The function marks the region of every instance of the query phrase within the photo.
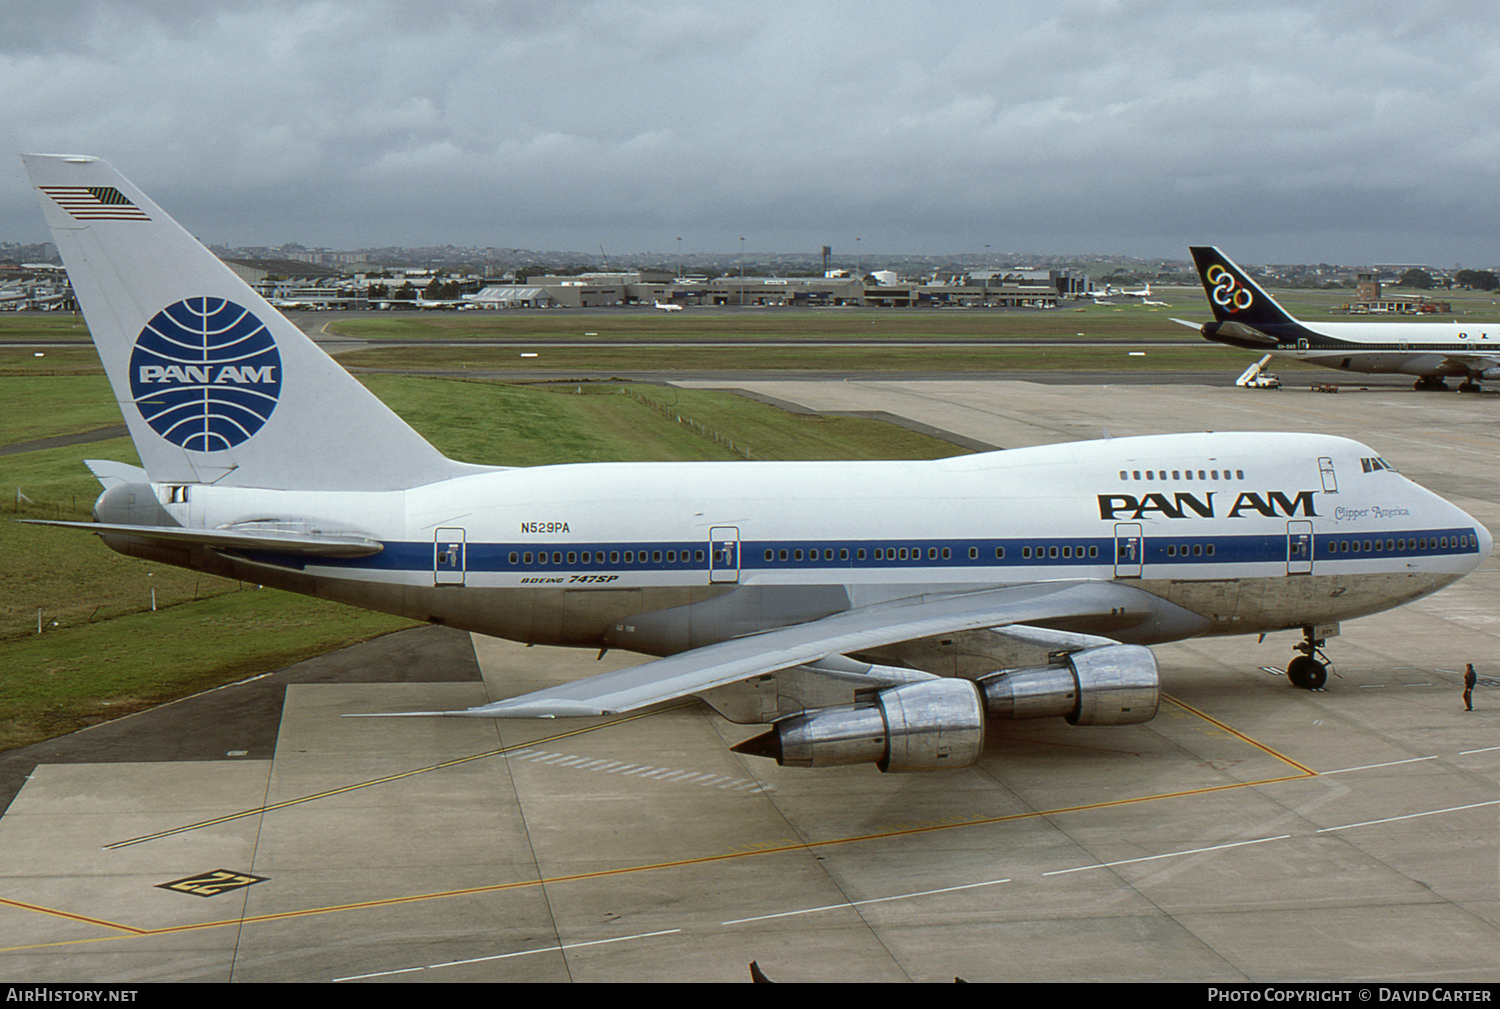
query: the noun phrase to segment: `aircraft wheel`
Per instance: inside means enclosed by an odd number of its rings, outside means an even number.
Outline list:
[[[1467,381],[1459,386],[1458,391],[1461,393],[1476,393],[1481,391],[1481,387],[1478,383]]]
[[[1327,679],[1327,670],[1325,664],[1311,659],[1310,667],[1304,674],[1303,688],[1310,690],[1320,690],[1325,686]]]
[[[1292,685],[1304,689],[1313,690],[1320,689],[1326,684],[1327,670],[1324,664],[1306,655],[1299,655],[1291,660],[1287,668],[1287,676]]]

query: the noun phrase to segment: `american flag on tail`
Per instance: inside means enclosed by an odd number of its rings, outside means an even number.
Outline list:
[[[54,186],[40,186],[41,189],[76,220],[150,220],[147,215],[114,187]]]

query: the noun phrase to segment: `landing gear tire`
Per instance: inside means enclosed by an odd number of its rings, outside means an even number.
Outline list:
[[[1441,377],[1422,377],[1415,382],[1413,388],[1418,391],[1447,391],[1448,387]]]
[[[1479,383],[1471,381],[1466,381],[1458,387],[1458,392],[1463,393],[1477,393],[1482,391],[1482,387]]]
[[[1327,681],[1327,670],[1324,664],[1308,656],[1303,655],[1293,658],[1287,668],[1287,676],[1292,685],[1303,689],[1312,690],[1322,689]]]

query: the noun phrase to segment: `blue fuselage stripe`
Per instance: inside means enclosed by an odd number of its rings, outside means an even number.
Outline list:
[[[1115,537],[1031,537],[970,540],[939,540],[737,541],[740,557],[716,560],[711,567],[755,571],[948,569],[1046,566],[1061,569],[1115,564]],[[397,571],[428,571],[444,566],[475,572],[537,573],[560,570],[639,571],[708,571],[714,545],[704,542],[553,543],[413,542],[387,542],[380,553],[360,558],[309,558],[256,553],[255,557],[287,566]],[[1314,561],[1350,560],[1373,557],[1427,557],[1478,553],[1478,539],[1471,527],[1359,533],[1318,533],[1313,536]],[[1285,534],[1218,536],[1156,534],[1140,537],[1142,563],[1149,565],[1277,563],[1288,560],[1290,537]],[[439,553],[463,551],[441,563]]]

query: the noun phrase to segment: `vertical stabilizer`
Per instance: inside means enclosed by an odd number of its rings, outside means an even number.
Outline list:
[[[1219,250],[1213,247],[1191,247],[1190,250],[1216,320],[1220,322],[1236,322],[1251,326],[1297,323],[1295,319]]]
[[[27,155],[22,156],[122,412],[146,470],[153,481],[304,490],[388,490],[419,486],[476,469],[446,459],[165,213],[103,160],[85,156]]]

